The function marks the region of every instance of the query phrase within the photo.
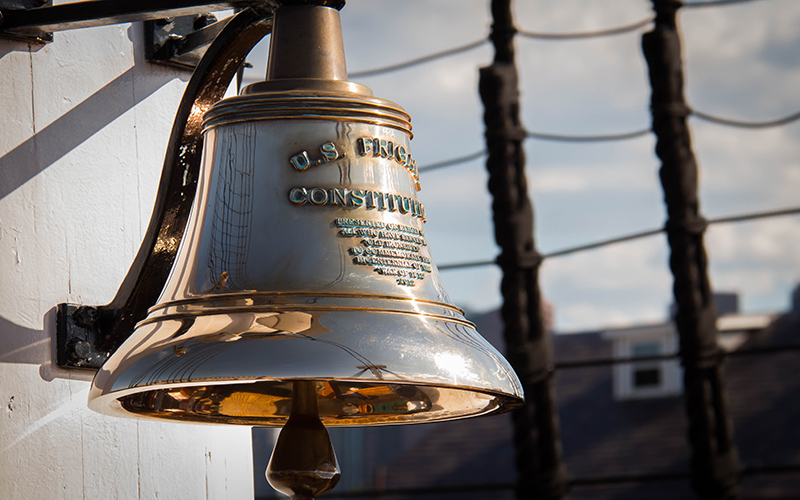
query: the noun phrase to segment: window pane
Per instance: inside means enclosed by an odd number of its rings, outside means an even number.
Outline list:
[[[634,387],[652,387],[660,385],[661,374],[659,368],[649,368],[645,369],[636,369],[634,372]]]

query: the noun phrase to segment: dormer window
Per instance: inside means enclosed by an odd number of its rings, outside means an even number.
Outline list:
[[[678,356],[665,359],[621,362],[615,364],[613,370],[613,385],[615,398],[620,400],[645,399],[680,395],[682,391],[682,370]],[[613,341],[613,352],[616,359],[640,358],[675,355],[678,351],[678,339],[675,327],[671,321],[663,323],[607,330],[602,333],[603,338]],[[774,315],[762,314],[726,314],[717,319],[718,343],[726,352],[735,350],[748,338],[751,333],[767,327],[774,319]]]
[[[637,361],[626,363],[619,363],[614,366],[613,384],[615,397],[620,400],[645,399],[681,395],[681,369],[677,358],[670,359]],[[614,357],[619,358],[639,358],[674,354],[677,350],[677,339],[671,323],[604,331],[604,336],[614,342]]]

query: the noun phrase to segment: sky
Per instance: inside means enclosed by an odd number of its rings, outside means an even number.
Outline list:
[[[685,97],[692,108],[716,116],[747,121],[768,121],[800,111],[800,3],[796,0],[756,0],[724,6],[685,8],[679,14],[685,74]],[[529,193],[534,205],[536,247],[543,253],[664,226],[666,218],[652,134],[637,139],[603,143],[562,143],[529,139],[524,142]],[[640,45],[642,29],[636,32],[594,39],[551,41],[517,37],[522,123],[528,131],[573,135],[615,134],[650,127],[648,76]],[[657,236],[543,261],[539,281],[546,299],[553,305],[556,331],[567,332],[663,321],[673,297],[666,237]],[[700,213],[710,218],[800,206],[800,122],[772,129],[737,129],[690,118],[689,125],[700,172]],[[488,43],[476,49],[396,72],[351,79],[371,87],[375,95],[398,103],[411,114],[415,133],[410,147],[420,167],[484,150],[483,108],[477,90],[479,68],[491,63],[493,51]],[[348,0],[341,14],[348,70],[353,73],[398,63],[483,39],[490,32],[489,0],[389,0]],[[800,215],[794,215],[742,223],[714,225],[705,233],[713,289],[739,293],[740,308],[746,313],[779,312],[789,308],[791,291],[800,280]],[[423,173],[419,198],[427,208],[426,236],[437,265],[491,260],[500,252],[494,241],[485,159]],[[591,31],[631,24],[653,15],[649,0],[515,0],[515,23],[520,30],[553,33]],[[475,313],[500,307],[500,270],[494,266],[439,271],[454,304]],[[248,81],[263,77],[267,51],[265,42],[247,58],[255,67],[244,76]]]

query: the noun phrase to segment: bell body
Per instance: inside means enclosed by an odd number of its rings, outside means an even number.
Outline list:
[[[320,418],[325,425],[391,424],[451,419],[504,411],[522,402],[522,389],[511,367],[448,300],[426,243],[424,206],[417,197],[419,179],[410,146],[410,118],[398,105],[373,97],[367,88],[342,82],[329,91],[253,89],[244,95],[220,102],[206,113],[203,167],[195,203],[171,276],[158,303],[132,335],[97,374],[91,390],[89,407],[104,413],[215,423],[282,426],[290,415],[293,380],[314,381]]]

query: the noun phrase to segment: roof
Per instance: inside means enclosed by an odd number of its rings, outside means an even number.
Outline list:
[[[593,478],[608,476],[684,473],[689,470],[690,451],[686,437],[687,422],[681,397],[626,401],[613,399],[611,365],[561,369],[554,378],[564,459],[569,476],[575,478]],[[788,351],[779,353],[731,356],[725,366],[728,406],[735,425],[735,437],[743,466],[800,465],[800,357],[797,352]],[[426,425],[411,445],[388,466],[386,486],[391,489],[514,483],[515,477],[511,418],[504,415],[447,423]],[[593,488],[575,487],[569,498],[694,498],[686,480],[631,484]],[[612,357],[612,340],[602,336],[599,331],[552,336],[556,361],[581,361]],[[800,316],[784,315],[765,328],[750,334],[738,351],[797,343],[800,332]],[[791,475],[745,476],[742,481],[743,495],[787,495],[800,490],[800,474]],[[473,319],[487,339],[497,345],[501,335],[499,312],[492,312]],[[473,494],[460,492],[459,499],[488,498],[485,490]],[[510,491],[500,493],[492,492],[491,498],[513,498]]]

